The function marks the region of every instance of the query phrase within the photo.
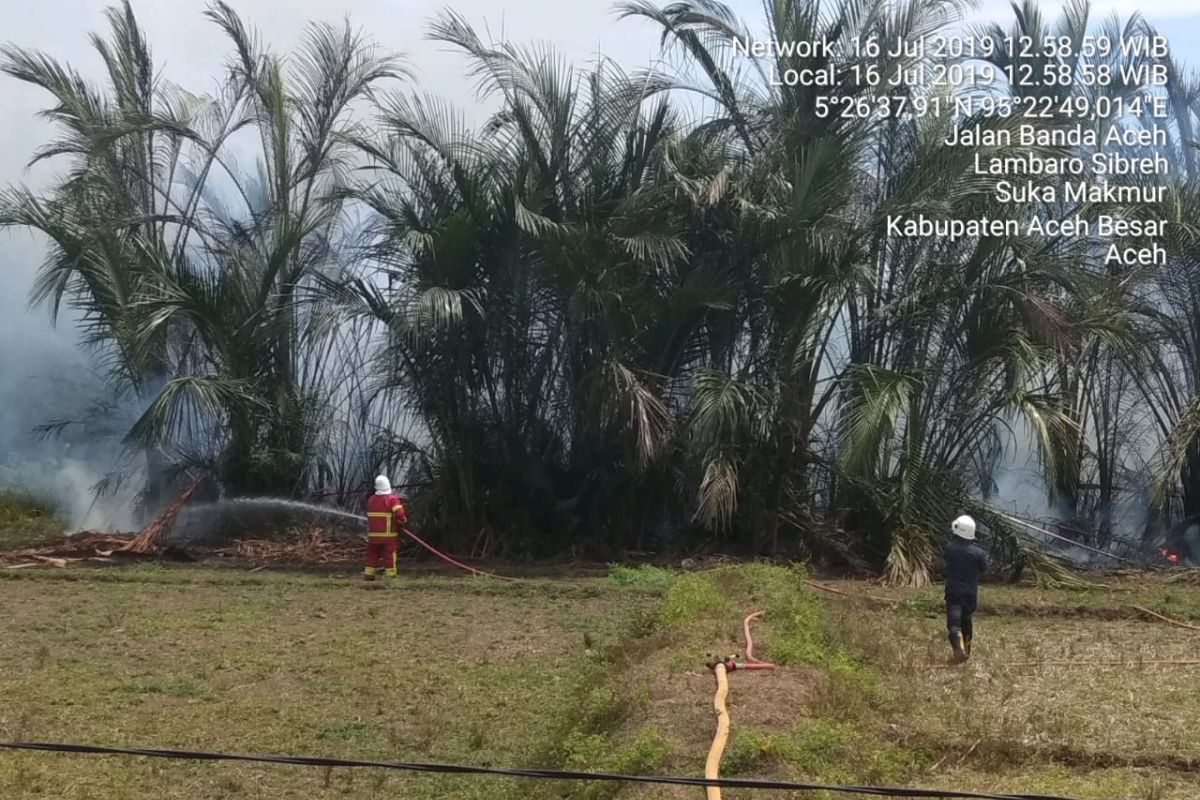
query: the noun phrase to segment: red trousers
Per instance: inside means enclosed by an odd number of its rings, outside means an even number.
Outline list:
[[[369,580],[374,578],[381,567],[387,576],[394,578],[397,574],[397,564],[399,545],[399,538],[394,536],[386,538],[381,537],[377,538],[373,537],[368,539],[365,562],[365,577]]]

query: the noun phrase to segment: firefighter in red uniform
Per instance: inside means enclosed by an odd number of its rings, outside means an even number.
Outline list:
[[[407,522],[405,501],[393,492],[388,477],[380,476],[375,479],[375,493],[367,500],[368,522],[368,540],[365,563],[364,580],[374,582],[381,566],[388,577],[396,577],[400,530]]]

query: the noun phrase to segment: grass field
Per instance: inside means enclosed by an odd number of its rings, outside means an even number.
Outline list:
[[[701,773],[713,730],[711,675],[703,666],[706,651],[741,652],[743,614],[765,609],[755,627],[759,656],[787,665],[776,672],[731,675],[733,735],[721,769],[723,775],[1166,800],[1200,795],[1200,667],[1012,667],[1011,662],[1195,657],[1200,633],[1149,621],[1127,608],[1136,603],[1191,620],[1200,618],[1197,589],[1145,580],[1074,593],[986,586],[973,663],[953,670],[925,668],[946,658],[936,590],[896,592],[844,581],[832,585],[853,594],[886,592],[901,602],[887,607],[812,590],[802,570],[750,565],[696,573],[618,568],[604,576],[536,579],[518,584],[426,574],[369,590],[351,573],[316,575],[197,565],[0,571],[0,738],[507,766],[546,766],[642,773]],[[506,779],[0,752],[0,797],[9,798],[558,797],[696,798],[699,789],[529,782]],[[783,796],[779,793],[728,790],[727,798]]]
[[[49,503],[26,493],[0,488],[0,552],[18,549],[35,545],[47,538],[61,534],[63,523]]]

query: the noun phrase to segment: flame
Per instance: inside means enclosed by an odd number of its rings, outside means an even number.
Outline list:
[[[1160,547],[1159,550],[1162,555],[1171,563],[1179,563],[1181,556],[1177,553],[1173,552],[1165,547]]]

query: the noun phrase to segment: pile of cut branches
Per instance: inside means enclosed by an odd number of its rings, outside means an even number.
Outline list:
[[[171,529],[180,511],[201,484],[198,478],[147,527],[135,535],[95,532],[87,531],[65,536],[61,540],[35,548],[0,554],[0,564],[10,569],[44,566],[66,567],[69,563],[80,561],[111,562],[116,557],[132,558],[154,555],[160,548],[160,541]]]
[[[315,528],[295,539],[288,541],[257,539],[240,540],[227,547],[211,551],[210,555],[266,563],[319,564],[340,564],[356,562],[362,558],[363,543],[332,536],[325,529]]]
[[[63,566],[76,561],[112,561],[115,554],[124,553],[134,538],[130,535],[95,532],[89,531],[63,537],[58,541],[40,546],[0,554],[0,564],[12,569],[39,566]]]

